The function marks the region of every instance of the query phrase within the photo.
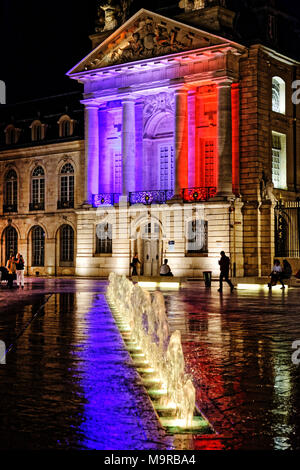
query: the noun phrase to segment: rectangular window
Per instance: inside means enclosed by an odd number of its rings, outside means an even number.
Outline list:
[[[192,220],[188,222],[187,231],[188,229],[187,238],[187,253],[199,253],[199,254],[208,252],[208,225],[207,221],[196,219],[197,220]]]
[[[286,151],[286,135],[277,133],[272,131],[272,180],[274,188],[281,189],[287,189],[287,184]]]
[[[96,254],[111,254],[112,252],[112,225],[110,224],[98,224],[96,228]]]
[[[118,194],[122,194],[122,154],[119,152],[115,152],[114,157],[114,192]]]
[[[205,187],[214,187],[215,185],[214,172],[214,152],[215,150],[214,145],[214,141],[212,140],[206,140],[205,143],[204,147],[205,169]]]

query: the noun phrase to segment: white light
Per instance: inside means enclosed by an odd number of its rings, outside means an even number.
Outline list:
[[[153,282],[139,281],[138,284],[139,286],[144,287],[155,287],[157,286],[157,282]]]
[[[175,289],[179,288],[180,284],[179,282],[160,282],[159,285],[159,287],[164,288],[175,288]]]
[[[269,289],[268,285],[258,284],[238,284],[237,287],[237,289],[242,290],[269,290]],[[278,285],[272,286],[272,290],[279,290],[283,287],[279,284]],[[288,289],[288,287],[289,286],[285,285],[285,289]]]

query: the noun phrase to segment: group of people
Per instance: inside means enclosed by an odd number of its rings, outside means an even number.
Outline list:
[[[270,274],[270,281],[268,284],[269,290],[280,281],[283,290],[285,288],[283,280],[291,279],[290,278],[292,274],[292,270],[291,266],[287,260],[283,260],[283,268],[280,262],[277,258],[274,262],[274,265]],[[219,283],[219,287],[218,291],[221,292],[223,291],[223,281],[225,281],[229,286],[232,293],[234,289],[234,286],[229,278],[230,258],[226,255],[224,251],[220,252],[221,257],[219,261],[220,270]],[[167,260],[166,258],[160,268],[160,276],[173,276],[172,272]],[[138,275],[137,270],[137,265],[141,264],[138,258],[138,254],[136,252],[131,262],[132,272],[132,276]]]
[[[0,282],[6,278],[7,280],[7,288],[13,288],[14,283],[14,279],[16,279],[18,288],[24,288],[24,270],[25,264],[23,256],[19,253],[15,256],[11,254],[7,262],[5,267],[0,268]]]

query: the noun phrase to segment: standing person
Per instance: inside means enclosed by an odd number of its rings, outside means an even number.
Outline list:
[[[138,254],[136,252],[133,258],[131,264],[132,269],[133,267],[132,272],[132,276],[136,276],[138,275],[137,270],[137,264],[141,264],[138,258]]]
[[[7,263],[6,267],[8,271],[8,288],[13,288],[13,282],[16,269],[15,265],[15,261],[13,255],[10,255],[10,257]]]
[[[222,292],[223,288],[223,277],[230,287],[232,293],[234,289],[234,287],[230,280],[229,279],[229,273],[230,261],[229,257],[226,256],[224,251],[220,251],[221,257],[219,261],[220,271],[220,279],[219,277],[220,282],[220,286],[218,290],[220,292]]]
[[[15,263],[16,268],[17,280],[17,287],[20,287],[20,285],[23,290],[24,286],[24,267],[25,263],[23,258],[21,254],[19,253],[18,252]]]
[[[268,285],[268,286],[271,291],[272,286],[275,286],[279,280],[282,286],[282,289],[286,289],[285,288],[282,278],[282,272],[283,272],[282,268],[278,259],[275,259],[274,261],[274,265],[270,274],[271,278],[270,282]]]

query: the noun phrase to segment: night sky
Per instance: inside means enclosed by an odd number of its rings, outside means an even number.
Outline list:
[[[25,2],[20,0],[0,0],[0,36],[1,44],[0,53],[1,57],[0,78],[6,82],[7,90],[7,103],[13,103],[75,90],[81,90],[81,86],[64,75],[91,50],[91,42],[88,36],[94,32],[96,13],[96,0],[75,1],[63,0],[39,1],[35,0],[29,0]],[[293,14],[300,16],[300,10],[299,3],[294,0],[285,0],[285,5],[289,4]],[[140,1],[141,6],[150,9],[148,0]],[[153,5],[158,2],[152,0]]]

